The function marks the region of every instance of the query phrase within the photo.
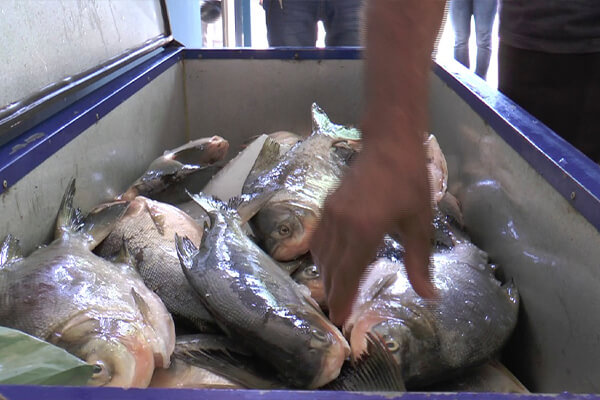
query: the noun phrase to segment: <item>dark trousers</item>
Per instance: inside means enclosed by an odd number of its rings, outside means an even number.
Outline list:
[[[315,47],[317,39],[317,24],[319,20],[323,22],[326,34],[325,39],[326,46],[360,46],[360,13],[362,0],[282,0],[282,7],[279,0],[262,0],[265,11],[268,41],[270,46],[286,46]]]
[[[520,49],[501,43],[499,49],[499,85],[498,89],[570,143],[596,162],[600,162],[600,53],[570,54],[547,53]]]

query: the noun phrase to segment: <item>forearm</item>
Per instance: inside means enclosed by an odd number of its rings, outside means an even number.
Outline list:
[[[434,43],[442,18],[445,0],[368,0],[366,8],[367,28],[366,43],[365,95],[366,99],[365,115],[362,124],[365,142],[365,148],[385,146],[402,143],[411,144],[421,139],[421,134],[426,130],[427,120],[427,95],[432,52]]]

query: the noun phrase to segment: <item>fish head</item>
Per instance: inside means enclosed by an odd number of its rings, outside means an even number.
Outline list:
[[[396,318],[380,308],[376,306],[372,306],[355,319],[351,328],[345,327],[346,332],[350,331],[350,343],[352,351],[352,359],[359,360],[367,351],[369,336],[378,337],[383,344],[398,363],[401,363],[404,347],[409,341],[406,335],[412,335],[402,318]]]
[[[229,148],[229,144],[227,140],[219,136],[213,136],[206,141],[202,146],[203,147],[202,162],[206,163],[211,164],[215,163],[225,158]]]
[[[300,345],[290,351],[288,362],[294,365],[294,370],[298,371],[298,365],[303,365],[299,375],[291,378],[291,384],[296,387],[304,387],[310,389],[318,388],[337,378],[344,362],[349,355],[350,351],[349,345],[339,330],[334,326],[319,312],[315,311],[307,314],[299,313],[300,319],[305,322],[304,328],[296,331],[300,335],[304,338]]]
[[[327,300],[324,288],[324,282],[318,266],[312,262],[310,263],[303,263],[294,273],[292,277],[296,282],[308,287],[311,293],[311,297],[318,303],[322,310],[327,311]]]
[[[259,239],[260,243],[267,253],[277,260],[282,261],[289,261],[294,259],[301,255],[306,254],[309,250],[310,239],[318,221],[317,216],[314,211],[304,207],[284,202],[269,205],[261,209],[253,219],[253,223],[255,228],[255,232]]]
[[[59,346],[95,367],[94,374],[90,380],[89,384],[95,386],[138,387],[146,387],[150,382],[155,366],[153,348],[143,333],[144,329],[140,322],[114,316],[104,315],[100,316],[87,312],[79,315],[69,321],[49,338],[48,341]]]

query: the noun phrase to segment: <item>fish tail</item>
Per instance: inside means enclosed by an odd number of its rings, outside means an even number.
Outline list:
[[[89,213],[84,220],[79,230],[79,234],[83,236],[87,244],[89,249],[93,249],[105,239],[112,231],[115,225],[125,213],[129,205],[129,201],[117,201],[112,203],[98,207],[94,211]]]
[[[311,107],[311,111],[313,126],[313,135],[320,134],[335,138],[342,139],[361,140],[361,134],[359,130],[355,128],[336,124],[332,122],[324,111],[314,102]]]
[[[0,269],[14,260],[19,259],[23,257],[19,243],[18,239],[9,233],[5,238],[0,247]]]
[[[56,221],[55,232],[55,238],[61,237],[64,233],[75,232],[81,227],[81,216],[78,210],[73,207],[73,200],[75,193],[75,178],[72,178],[68,184],[62,199]]]

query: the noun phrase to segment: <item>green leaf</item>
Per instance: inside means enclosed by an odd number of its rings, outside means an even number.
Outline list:
[[[85,385],[93,374],[94,367],[88,364],[60,348],[17,330],[0,327],[0,384],[62,385]]]

